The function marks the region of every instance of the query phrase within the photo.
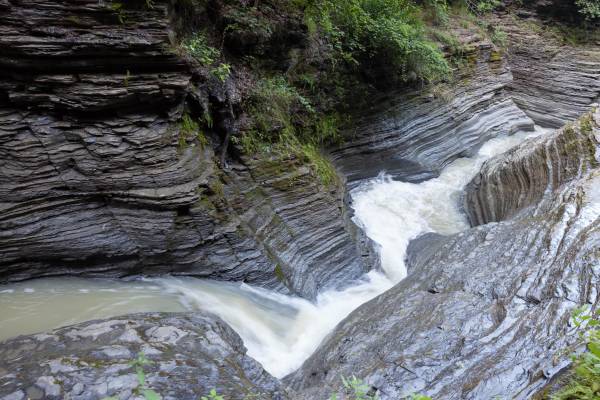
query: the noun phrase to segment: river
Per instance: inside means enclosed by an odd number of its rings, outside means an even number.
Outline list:
[[[314,351],[326,335],[345,317],[357,307],[387,290],[406,276],[405,256],[409,241],[426,232],[435,232],[446,235],[459,232],[469,227],[465,215],[461,212],[460,199],[463,188],[478,171],[485,160],[503,152],[532,136],[543,134],[544,129],[536,128],[535,132],[522,132],[493,139],[485,143],[474,157],[457,159],[447,166],[439,177],[419,183],[393,181],[382,172],[378,177],[364,182],[351,192],[355,221],[377,245],[381,257],[382,271],[372,271],[347,289],[329,291],[319,294],[315,303],[296,297],[288,296],[243,284],[210,281],[187,277],[170,277],[125,281],[71,278],[47,278],[0,286],[0,340],[22,334],[34,333],[87,320],[105,318],[137,312],[162,311],[166,312],[205,310],[217,314],[237,331],[248,349],[248,354],[260,362],[266,370],[276,377],[282,377],[298,368]]]

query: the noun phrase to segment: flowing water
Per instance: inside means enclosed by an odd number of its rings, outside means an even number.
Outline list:
[[[242,337],[250,356],[256,359],[274,376],[282,377],[296,369],[314,351],[325,336],[349,313],[363,303],[384,292],[406,276],[405,253],[410,240],[425,232],[452,234],[468,228],[466,217],[461,213],[459,200],[463,187],[477,172],[485,160],[514,146],[526,138],[543,133],[540,128],[533,132],[525,132],[490,140],[483,146],[475,157],[458,159],[446,167],[439,177],[420,183],[394,182],[384,174],[363,184],[351,193],[356,222],[379,247],[383,271],[372,271],[346,290],[322,292],[315,303],[243,284],[226,283],[187,278],[165,278],[125,281],[61,278],[43,279],[10,285],[0,286],[0,340],[20,334],[35,333],[78,322],[136,312],[207,310],[220,316]]]

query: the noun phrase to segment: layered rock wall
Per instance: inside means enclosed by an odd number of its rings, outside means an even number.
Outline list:
[[[469,184],[466,188],[464,208],[472,225],[477,225],[504,220],[509,218],[522,209],[533,204],[538,204],[538,209],[543,207],[542,198],[559,189],[566,183],[583,176],[598,165],[597,147],[600,138],[594,128],[597,126],[592,113],[587,113],[574,125],[570,124],[547,137],[543,136],[530,140],[524,145],[507,152],[502,158],[495,158],[484,164],[481,171]]]
[[[600,276],[597,271],[600,260],[600,170],[597,162],[583,173],[571,175],[571,180],[548,192],[543,209],[531,204],[512,219],[480,226],[449,237],[426,237],[428,250],[413,258],[407,278],[387,292],[360,307],[342,321],[301,369],[285,379],[307,399],[324,398],[341,388],[340,376],[362,377],[382,399],[395,399],[419,392],[435,398],[451,399],[530,398],[547,380],[569,364],[566,349],[577,343],[577,332],[567,324],[572,311],[581,304],[590,304],[594,309],[600,305]],[[526,143],[513,153],[537,154],[557,141],[557,136],[535,142],[536,149],[531,150],[532,142]],[[578,147],[574,150],[582,163],[590,157],[589,148]],[[503,169],[520,168],[519,164],[505,164],[502,154],[489,164],[504,165]],[[530,168],[545,169],[546,159],[539,157],[531,159]],[[588,141],[590,132],[582,132],[577,125],[573,131]],[[573,139],[565,129],[558,134],[567,142]],[[596,140],[594,156],[598,162],[600,147]],[[592,129],[595,136],[600,134],[596,123]],[[572,154],[560,153],[566,159],[575,158]],[[599,122],[600,115],[597,111],[593,118]]]
[[[515,133],[520,130],[533,130],[533,121],[517,107],[507,93],[507,87],[513,79],[506,61],[485,41],[471,44],[472,53],[464,56],[471,64],[462,77],[451,87],[442,88],[438,91],[418,91],[373,102],[373,110],[363,110],[364,118],[360,119],[352,130],[347,133],[349,142],[332,152],[333,159],[350,181],[376,176],[382,170],[397,179],[411,181],[418,181],[437,176],[446,165],[457,158],[473,155],[484,142],[498,135]]]
[[[246,282],[312,298],[321,289],[344,285],[373,267],[368,243],[344,215],[343,186],[322,188],[300,161],[280,163],[282,169],[290,169],[289,175],[281,177],[274,160],[240,163],[222,172],[212,148],[220,145],[221,137],[212,132],[207,146],[183,131],[181,120],[187,106],[218,97],[211,92],[205,77],[184,61],[170,31],[172,12],[166,1],[154,1],[149,9],[145,1],[120,3],[120,8],[109,2],[65,0],[55,2],[6,0],[0,3],[0,210],[0,282],[54,275],[116,276],[170,273]]]
[[[557,29],[551,21],[544,26],[535,18],[520,19],[512,14],[498,15],[491,23],[501,27],[508,37],[508,58],[514,81],[509,86],[510,96],[519,107],[523,110],[539,125],[552,128],[559,128],[565,124],[576,119],[589,109],[589,105],[600,100],[600,49],[593,39],[586,43],[566,44],[570,34],[577,35],[577,26],[566,26],[567,32]],[[574,33],[569,33],[568,29],[573,29]]]

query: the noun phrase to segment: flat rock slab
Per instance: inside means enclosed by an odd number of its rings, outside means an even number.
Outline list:
[[[288,399],[287,395],[277,379],[271,376],[254,360],[246,355],[246,350],[239,336],[216,316],[199,313],[146,313],[105,320],[89,322],[59,329],[47,334],[23,336],[0,343],[0,400],[50,399],[94,400],[114,397],[122,400],[140,398],[143,389],[153,389],[166,400],[197,400],[214,388],[227,399],[259,398],[264,399]],[[141,353],[151,362],[144,365],[145,385],[141,386],[133,362]]]

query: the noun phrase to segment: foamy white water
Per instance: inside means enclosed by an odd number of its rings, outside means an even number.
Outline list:
[[[296,297],[288,296],[243,284],[232,284],[185,278],[168,278],[157,280],[172,292],[180,293],[190,308],[208,310],[218,315],[230,325],[242,338],[250,356],[259,361],[268,372],[277,377],[282,377],[298,368],[314,351],[323,339],[343,318],[360,305],[388,289],[392,286],[392,282],[379,272],[371,271],[362,281],[344,291],[329,291],[319,295],[315,303]]]
[[[485,160],[512,147],[528,137],[541,134],[542,129],[489,140],[474,157],[455,160],[437,178],[416,184],[392,181],[383,174],[359,187],[351,194],[356,221],[379,247],[383,271],[372,271],[354,285],[344,290],[320,293],[315,303],[242,284],[208,281],[191,278],[167,278],[147,280],[140,282],[125,282],[71,279],[46,279],[3,287],[0,293],[0,340],[21,333],[32,333],[86,320],[140,311],[166,311],[205,310],[217,314],[237,331],[248,349],[248,354],[257,360],[274,376],[282,377],[298,368],[314,351],[323,339],[340,321],[361,304],[384,292],[406,276],[405,257],[409,241],[426,232],[452,234],[468,227],[465,217],[460,211],[459,196],[464,186],[477,172]]]
[[[428,231],[447,235],[459,232],[469,227],[466,217],[460,210],[460,197],[464,187],[480,169],[484,161],[513,147],[530,137],[537,136],[545,132],[542,128],[538,128],[533,132],[520,132],[513,135],[494,138],[484,144],[475,157],[457,159],[446,167],[439,177],[419,183],[393,181],[383,173],[377,178],[364,184],[352,193],[353,205],[355,212],[355,222],[364,229],[367,235],[379,245],[382,267],[389,278],[395,283],[406,277],[406,268],[404,261],[409,241]]]

